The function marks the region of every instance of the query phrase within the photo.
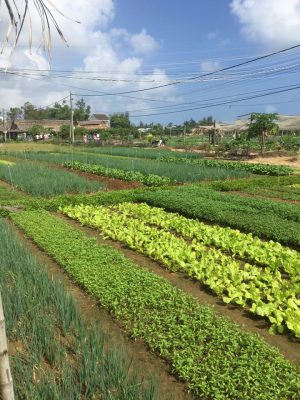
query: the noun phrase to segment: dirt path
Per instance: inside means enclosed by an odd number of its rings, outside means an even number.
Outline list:
[[[86,178],[89,180],[91,180],[103,183],[106,189],[110,191],[115,190],[133,189],[138,188],[144,187],[145,186],[141,183],[136,181],[125,181],[118,179],[111,178],[79,171],[77,170],[67,169],[62,167],[65,171],[69,171],[75,174]]]
[[[67,292],[71,294],[78,310],[86,322],[91,323],[96,322],[100,323],[101,329],[111,344],[124,349],[129,359],[132,358],[134,365],[140,373],[140,377],[146,380],[152,375],[156,376],[159,388],[158,400],[192,400],[192,396],[187,393],[185,384],[177,380],[170,372],[170,366],[165,362],[150,351],[141,339],[132,341],[123,329],[121,324],[113,318],[111,314],[101,307],[93,296],[89,295],[70,279],[68,275],[55,263],[51,257],[41,250],[29,239],[24,237],[24,233],[10,222],[9,223],[20,239],[35,257],[39,261],[44,265],[50,277],[59,280]]]
[[[225,304],[215,295],[203,285],[197,281],[190,278],[184,273],[176,272],[171,272],[167,270],[162,266],[147,257],[128,248],[121,243],[110,240],[103,240],[97,230],[87,227],[83,227],[78,223],[62,215],[59,216],[73,225],[82,230],[89,236],[96,237],[98,242],[102,244],[105,243],[111,245],[115,248],[123,253],[127,257],[131,259],[138,265],[151,271],[158,275],[163,277],[175,286],[190,294],[194,297],[198,299],[201,304],[208,304],[214,307],[217,312],[227,316],[233,321],[237,323],[245,331],[256,333],[263,337],[270,345],[277,347],[284,356],[295,364],[300,366],[300,341],[289,335],[272,335],[268,333],[269,326],[268,322],[264,319],[254,316],[246,311],[242,310],[237,306]]]

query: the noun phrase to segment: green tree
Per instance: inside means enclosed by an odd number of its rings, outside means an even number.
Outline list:
[[[88,120],[89,117],[91,112],[91,108],[90,106],[85,104],[85,102],[83,98],[82,98],[76,102],[76,106],[74,112],[74,120],[79,121],[84,121]]]
[[[127,112],[123,113],[115,113],[110,116],[110,122],[111,128],[129,128],[131,127],[131,123],[129,119],[129,113]]]
[[[275,134],[278,130],[278,126],[276,122],[278,119],[278,113],[252,113],[250,117],[250,122],[249,124],[247,138],[249,139],[255,137],[259,137],[261,144],[261,153],[263,154],[265,150],[265,139],[267,135],[271,134]]]
[[[23,110],[21,108],[17,107],[11,107],[9,111],[8,113],[7,111],[7,116],[9,120],[14,121],[17,119],[18,119],[22,118],[23,114]]]
[[[23,116],[25,120],[36,120],[47,119],[48,115],[48,113],[47,109],[39,107],[39,108],[29,102],[25,102],[23,106],[22,105]]]
[[[55,103],[53,107],[48,108],[48,117],[49,119],[66,120],[70,119],[70,115],[71,111],[69,105],[65,102],[67,101],[63,101],[62,104],[58,103]]]
[[[70,124],[66,124],[61,126],[60,127],[59,131],[62,138],[65,139],[69,138],[70,136]]]
[[[209,117],[205,117],[200,120],[199,121],[199,125],[207,126],[212,125],[213,125],[214,121],[213,116],[207,116]]]
[[[28,133],[34,136],[34,135],[39,134],[47,133],[46,132],[46,127],[45,129],[42,125],[36,124],[37,125],[33,125],[28,129]]]

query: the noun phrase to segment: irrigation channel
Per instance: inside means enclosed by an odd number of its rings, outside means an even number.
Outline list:
[[[109,343],[123,349],[133,364],[140,372],[140,377],[145,380],[154,378],[158,386],[157,400],[190,400],[194,397],[188,393],[184,384],[176,379],[170,372],[170,366],[163,360],[150,352],[142,340],[131,340],[122,328],[121,324],[114,319],[111,314],[99,305],[93,296],[89,295],[73,282],[65,272],[51,258],[29,239],[25,237],[23,232],[13,224],[7,221],[20,240],[40,262],[44,265],[47,272],[51,278],[60,281],[66,291],[71,294],[77,309],[87,323],[92,323],[96,322],[100,324],[102,332],[107,336]]]

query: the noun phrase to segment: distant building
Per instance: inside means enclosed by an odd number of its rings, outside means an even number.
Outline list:
[[[138,132],[142,133],[146,133],[151,131],[153,129],[151,128],[147,127],[149,128],[139,128],[138,129],[137,128]]]
[[[29,129],[35,125],[40,125],[53,131],[57,133],[59,132],[62,125],[69,125],[71,121],[67,120],[57,120],[53,119],[31,120],[18,119],[14,121],[5,120],[5,124],[1,124],[0,129],[0,136],[4,137],[4,131],[7,138],[15,140],[18,139],[25,139]],[[100,129],[106,129],[110,128],[110,121],[109,117],[104,114],[92,114],[88,121],[74,121],[74,127],[79,126],[85,127],[89,130]]]
[[[48,128],[54,131],[54,132],[58,132],[59,131],[61,126],[63,125],[67,125],[70,123],[69,120],[57,120],[44,119],[40,120],[16,120],[11,122],[8,131],[12,133],[14,132],[19,133],[27,133],[30,128],[35,125],[40,125],[44,127],[44,128]]]
[[[109,129],[110,127],[110,120],[108,116],[104,114],[100,114],[96,113],[97,114],[93,114],[89,117],[88,121],[82,121],[78,122],[78,125],[86,128],[90,130],[97,129]]]

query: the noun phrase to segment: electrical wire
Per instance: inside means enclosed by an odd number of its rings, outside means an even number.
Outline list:
[[[131,118],[144,117],[162,115],[178,113],[189,111],[199,110],[200,109],[219,106],[228,104],[235,103],[246,100],[258,98],[268,96],[273,94],[277,94],[286,92],[294,90],[300,89],[300,86],[295,86],[297,87],[286,89],[280,90],[254,96],[242,98],[242,99],[231,100],[223,102],[212,104],[204,105],[200,107],[191,108],[165,112],[146,114],[136,115],[132,115],[130,116]]]

